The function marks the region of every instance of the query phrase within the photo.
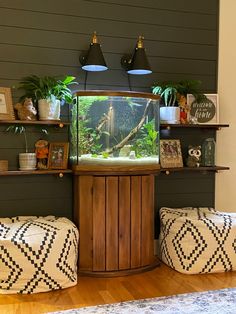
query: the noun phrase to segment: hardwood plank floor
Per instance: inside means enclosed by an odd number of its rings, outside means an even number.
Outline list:
[[[79,276],[78,285],[74,287],[58,291],[28,295],[0,295],[0,314],[36,314],[62,310],[100,304],[111,303],[130,300],[163,296],[198,291],[202,291],[226,288],[229,287],[236,287],[236,272],[231,272],[214,274],[188,275],[181,274],[162,264],[161,266],[151,271],[140,274],[122,277],[108,278],[99,278]]]

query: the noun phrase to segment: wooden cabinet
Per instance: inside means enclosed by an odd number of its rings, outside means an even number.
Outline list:
[[[130,168],[118,167],[99,167],[95,165],[83,166],[75,166],[74,175],[74,219],[78,226],[80,231],[79,258],[79,272],[89,275],[98,276],[118,276],[148,270],[158,265],[154,255],[154,207],[157,215],[157,209],[162,206],[188,206],[188,204],[213,206],[213,198],[212,191],[201,203],[202,193],[206,194],[208,190],[202,191],[201,187],[209,186],[209,190],[214,188],[214,178],[211,173],[229,168],[222,166],[192,168],[185,167],[179,168],[167,168],[152,167],[144,169],[137,167]],[[161,138],[179,138],[183,146],[183,155],[186,156],[188,144],[192,142],[197,143],[207,137],[215,137],[216,130],[229,125],[161,125]],[[172,176],[167,179],[164,173],[168,174],[174,172],[174,181]],[[156,174],[156,187],[154,192],[154,178]],[[200,176],[205,173],[209,175],[201,177]],[[156,203],[154,205],[154,193]],[[199,189],[195,188],[200,184]]]
[[[122,175],[118,174],[92,175],[80,174],[75,172],[74,181],[75,179],[74,190],[75,199],[74,216],[74,220],[78,224],[80,232],[79,257],[79,272],[89,275],[100,276],[115,276],[124,275],[147,270],[155,267],[158,263],[154,255],[154,174],[148,174]]]

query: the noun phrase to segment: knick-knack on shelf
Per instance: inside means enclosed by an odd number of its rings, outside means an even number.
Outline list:
[[[202,165],[205,166],[215,166],[215,142],[214,138],[208,138],[203,142],[202,149]]]

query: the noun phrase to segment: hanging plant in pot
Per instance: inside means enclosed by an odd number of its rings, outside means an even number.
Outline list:
[[[35,170],[36,168],[36,153],[28,152],[28,142],[27,138],[26,129],[24,126],[20,125],[11,125],[13,126],[9,126],[6,130],[8,132],[12,132],[15,134],[21,134],[24,136],[25,146],[25,152],[19,154],[19,169],[23,171],[28,170]]]
[[[64,102],[71,104],[73,100],[73,96],[71,91],[69,87],[74,84],[79,84],[73,80],[76,78],[72,76],[66,76],[65,78],[61,79],[51,76],[39,77],[35,75],[31,75],[22,79],[18,88],[25,91],[25,94],[20,98],[23,99],[29,97],[33,99],[33,101],[38,103],[38,108],[39,120],[60,120],[60,107],[63,101]]]

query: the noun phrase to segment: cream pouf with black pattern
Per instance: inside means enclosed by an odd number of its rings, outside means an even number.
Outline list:
[[[218,272],[223,272],[236,270],[236,213],[231,213],[219,212],[212,208],[195,208],[191,207],[181,208],[170,208],[162,207],[160,211],[161,230],[159,240],[159,257],[163,262],[172,268],[182,273],[191,274]]]
[[[0,293],[6,294],[17,293],[29,294],[32,293],[43,292],[70,287],[77,284],[77,269],[78,247],[79,236],[77,227],[67,218],[50,216],[42,217],[19,216],[11,218],[0,218]]]

